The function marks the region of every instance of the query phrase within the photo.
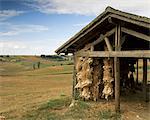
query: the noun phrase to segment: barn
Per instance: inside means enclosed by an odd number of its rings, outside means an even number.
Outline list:
[[[76,99],[81,98],[84,100],[91,100],[96,101],[103,98],[108,101],[114,97],[115,101],[115,108],[116,112],[120,112],[120,97],[121,89],[130,89],[135,90],[135,88],[138,84],[139,80],[138,79],[138,66],[139,60],[143,62],[143,73],[142,88],[144,100],[148,102],[149,96],[148,98],[147,80],[147,76],[148,72],[147,70],[148,64],[150,57],[150,18],[140,16],[128,13],[115,9],[111,7],[107,7],[103,13],[102,13],[65,43],[61,46],[55,51],[58,54],[63,53],[67,54],[72,53],[74,57],[73,83],[73,98]],[[133,75],[136,70],[136,81]]]

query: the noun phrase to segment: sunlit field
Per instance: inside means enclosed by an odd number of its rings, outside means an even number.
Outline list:
[[[147,103],[143,102],[142,93],[138,92],[133,94],[128,94],[127,93],[128,97],[121,97],[121,110],[122,108],[121,114],[118,115],[114,113],[114,100],[107,101],[103,100],[96,102],[89,101],[89,102],[78,101],[78,105],[73,108],[68,108],[71,102],[72,92],[72,74],[73,68],[72,61],[61,61],[49,60],[34,56],[15,56],[17,57],[6,58],[2,58],[6,60],[4,63],[4,60],[0,62],[0,115],[5,116],[6,120],[81,120],[79,119],[86,120],[96,120],[101,119],[99,120],[108,119],[113,120],[117,119],[119,120],[123,118],[126,120],[148,120],[149,116],[149,107]],[[139,78],[141,82],[142,76],[142,64],[140,61],[139,66]],[[150,70],[148,73],[148,80],[150,80]],[[40,60],[40,68],[37,67],[37,64]],[[35,64],[35,69],[33,68],[33,64]]]

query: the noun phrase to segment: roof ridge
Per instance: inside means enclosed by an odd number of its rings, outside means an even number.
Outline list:
[[[139,20],[140,18],[140,22],[141,21],[145,22],[150,23],[150,18],[136,14],[131,13],[122,11],[123,10],[116,9],[110,6],[107,6],[105,10],[107,12],[108,12],[120,15],[123,14],[123,16],[128,17],[126,16],[131,17],[132,17],[132,19],[134,19]],[[134,16],[136,18],[133,18]],[[119,14],[120,13],[122,14]]]

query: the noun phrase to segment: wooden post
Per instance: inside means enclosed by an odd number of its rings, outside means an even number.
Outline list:
[[[147,103],[148,99],[147,88],[147,59],[145,58],[143,58],[143,91],[144,99]]]
[[[76,58],[74,53],[73,56],[73,60],[74,64],[73,69],[73,80],[72,93],[72,97],[75,101],[76,99],[77,94],[76,96],[77,93],[77,90],[75,88],[76,83],[77,85],[76,74],[76,67],[75,69],[76,65]]]
[[[119,58],[115,57],[114,60],[114,65],[115,79],[115,108],[116,112],[120,112],[120,69],[119,64],[120,66]]]
[[[138,58],[137,60],[136,69],[137,67],[136,76],[136,85],[138,85]]]
[[[114,66],[115,80],[115,108],[116,112],[120,112],[120,62],[119,58],[115,57],[114,58]],[[120,51],[121,48],[120,43],[121,33],[121,29],[120,25],[117,25],[115,35],[115,51]]]

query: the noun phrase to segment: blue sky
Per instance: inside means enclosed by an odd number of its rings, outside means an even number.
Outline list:
[[[103,12],[108,5],[121,10],[144,16],[150,17],[150,1],[146,0],[0,0],[0,54],[21,55],[30,55],[51,54],[55,54],[55,50],[81,29],[83,27],[93,20],[96,16]]]

